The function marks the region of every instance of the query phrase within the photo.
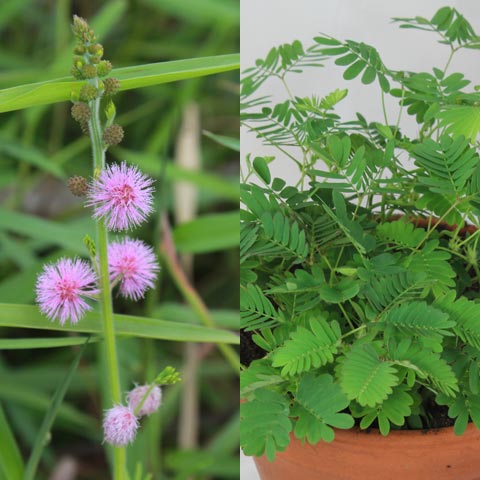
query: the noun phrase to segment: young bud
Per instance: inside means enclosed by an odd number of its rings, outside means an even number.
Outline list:
[[[80,124],[81,130],[84,135],[89,136],[90,134],[88,123],[89,122],[80,122]]]
[[[93,85],[89,84],[85,84],[81,89],[80,94],[80,99],[83,101],[89,101],[94,100],[96,97],[97,99],[98,91]]]
[[[88,187],[88,186],[87,182],[85,178],[81,176],[73,176],[68,179],[68,187],[72,194],[76,196],[81,197],[85,195],[87,191]]]
[[[98,74],[100,77],[104,77],[108,75],[111,71],[112,69],[112,65],[109,61],[105,60],[103,60],[98,63],[97,68]]]
[[[76,45],[73,50],[74,54],[79,55],[84,55],[86,53],[86,49],[85,46],[81,45]]]
[[[155,413],[158,409],[161,403],[162,393],[160,387],[156,385],[152,387],[149,385],[145,385],[141,386],[136,386],[134,389],[127,393],[127,399],[129,408],[135,412],[139,417]]]
[[[113,123],[116,114],[116,110],[115,105],[112,100],[109,100],[105,108],[105,115],[108,123]]]
[[[84,79],[83,73],[78,68],[74,66],[70,71],[71,75],[76,79],[80,80]]]
[[[101,61],[101,57],[97,56],[94,56],[90,57],[90,62],[93,64],[97,64]]]
[[[77,39],[84,43],[92,43],[97,42],[93,30],[89,26],[87,22],[82,18],[75,15],[74,16],[72,28],[73,33]]]
[[[124,135],[123,129],[120,125],[114,124],[105,129],[103,136],[104,142],[109,145],[115,145],[119,144],[122,140]]]
[[[95,241],[87,234],[83,237],[83,242],[87,249],[91,257],[94,258],[96,257],[96,248]]]
[[[92,55],[94,56],[101,57],[103,56],[103,46],[99,44],[93,44],[95,45],[90,45],[88,48],[88,52]]]
[[[87,64],[83,66],[82,71],[84,78],[89,79],[95,78],[97,75],[97,70],[95,66]]]
[[[80,123],[86,123],[90,119],[91,113],[90,109],[86,103],[81,102],[77,102],[72,106],[71,110],[71,114],[74,120],[75,120]]]
[[[120,87],[120,83],[118,79],[113,77],[109,77],[111,78],[107,78],[103,81],[104,85],[105,92],[105,96],[112,96],[118,92]]]

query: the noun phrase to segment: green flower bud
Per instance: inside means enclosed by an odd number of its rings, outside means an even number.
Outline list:
[[[81,102],[77,102],[72,106],[71,110],[71,114],[74,119],[75,120],[80,123],[84,122],[88,122],[88,119],[89,121],[91,115],[91,111],[89,107],[86,103]]]
[[[97,64],[101,61],[101,57],[97,56],[93,56],[90,58],[90,62],[93,64]]]
[[[97,75],[97,70],[95,66],[93,65],[84,65],[82,69],[82,73],[84,77],[84,78],[91,79],[96,77]]]
[[[108,145],[117,145],[122,141],[124,134],[123,128],[120,125],[114,124],[105,129],[103,136],[104,142]]]
[[[79,55],[84,55],[86,52],[86,48],[82,45],[76,45],[73,50],[74,54]]]
[[[105,60],[103,60],[98,63],[97,69],[99,77],[103,77],[107,76],[110,73],[112,69],[112,65],[109,61]]]
[[[83,73],[77,68],[76,67],[72,67],[72,68],[70,71],[71,75],[75,78],[80,80],[83,79],[84,79]]]
[[[118,92],[120,87],[120,83],[118,79],[113,77],[111,77],[103,80],[104,86],[105,91],[104,92],[105,96],[112,96]]]
[[[87,102],[93,100],[97,97],[99,92],[98,91],[93,85],[87,83],[87,84],[83,85],[80,92],[80,99],[83,101]]]
[[[82,18],[75,15],[74,16],[72,28],[73,33],[77,39],[78,39],[83,43],[95,43],[96,39],[93,30],[89,26],[87,22]]]
[[[92,55],[94,56],[101,57],[103,56],[103,46],[100,44],[93,44],[95,45],[90,45],[88,48],[88,52]]]
[[[88,187],[88,186],[87,182],[85,178],[81,176],[74,176],[68,179],[68,187],[72,194],[76,196],[81,197],[85,195],[87,191]]]

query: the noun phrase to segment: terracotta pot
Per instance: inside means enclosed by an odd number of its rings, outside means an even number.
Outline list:
[[[377,431],[363,432],[356,429],[348,430],[335,430],[335,440],[331,443],[319,442],[315,447],[307,443],[303,444],[292,436],[290,444],[285,452],[278,453],[274,462],[270,462],[264,457],[256,457],[255,461],[262,480],[480,480],[480,431],[471,423],[463,436],[454,436],[453,427],[423,431],[392,431],[386,438]]]

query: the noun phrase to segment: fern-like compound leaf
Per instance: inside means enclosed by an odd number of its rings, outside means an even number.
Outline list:
[[[377,419],[380,432],[384,436],[388,435],[392,424],[399,426],[404,425],[406,417],[411,416],[411,407],[414,402],[412,396],[407,393],[408,387],[402,384],[395,387],[390,395],[381,404],[374,407],[365,407],[355,412],[354,416],[362,419],[360,423],[360,428],[365,429],[369,427]]]
[[[296,437],[303,440],[307,439],[309,443],[313,445],[322,440],[326,442],[330,442],[334,440],[334,431],[331,427],[342,429],[348,429],[354,426],[354,421],[350,414],[339,413],[348,406],[349,401],[338,384],[333,381],[333,377],[327,374],[323,374],[317,377],[313,374],[307,374],[301,379],[292,412],[292,416],[298,417],[295,426],[294,432]]]
[[[361,344],[359,345],[354,345],[346,355],[341,369],[340,382],[342,389],[350,400],[355,400],[362,406],[368,406],[373,407],[383,402],[392,392],[392,388],[399,383],[399,379],[396,374],[397,370],[390,361],[384,361],[380,359],[374,347],[369,344]]]
[[[455,301],[455,292],[452,291],[442,297],[437,298],[433,304],[437,308],[447,313],[456,324],[454,328],[455,333],[460,337],[462,341],[479,350],[480,350],[480,304],[461,296]]]
[[[279,324],[279,315],[268,298],[264,295],[262,291],[257,285],[250,284],[241,289],[240,302],[240,309],[241,327],[247,331],[275,326]]]
[[[450,320],[449,315],[440,310],[429,305],[425,302],[413,301],[398,306],[388,311],[377,324],[385,327],[385,331],[386,337],[396,332],[400,332],[405,335],[416,337],[426,337],[441,343],[443,336],[449,336],[453,335],[451,330],[455,325],[455,321]]]
[[[273,353],[273,367],[282,367],[281,376],[294,375],[308,371],[312,368],[318,368],[333,361],[334,356],[337,352],[341,335],[340,327],[336,321],[328,322],[323,319],[310,319],[310,329],[300,326],[295,331],[290,334],[290,338],[278,349]]]
[[[240,407],[241,431],[241,442],[243,450],[246,455],[251,455],[260,456],[265,454],[270,461],[274,460],[276,452],[285,450],[290,441],[289,433],[292,431],[292,423],[289,417],[289,403],[287,399],[279,393],[265,389],[260,389],[255,392],[255,398],[244,403]]]

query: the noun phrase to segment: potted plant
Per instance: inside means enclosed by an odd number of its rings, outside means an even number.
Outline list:
[[[435,32],[451,52],[445,67],[428,72],[395,71],[384,65],[376,49],[366,44],[319,35],[307,49],[298,41],[275,48],[243,76],[243,125],[299,165],[300,179],[295,186],[271,175],[269,164],[273,157],[247,158],[242,188],[241,263],[242,376],[241,441],[245,454],[255,456],[262,479],[313,479],[414,478],[480,479],[480,320],[478,251],[480,216],[480,165],[476,142],[480,127],[479,95],[462,73],[450,73],[448,69],[454,53],[463,48],[480,48],[480,40],[464,17],[453,8],[443,7],[431,18],[394,18],[403,27]],[[285,81],[288,75],[333,59],[343,70],[346,81],[360,77],[363,84],[378,82],[383,105],[386,94],[398,99],[399,113],[392,124],[388,117],[372,124],[360,114],[353,120],[343,121],[333,109],[348,93],[341,88],[324,96],[293,96]],[[286,101],[274,105],[257,91],[264,82],[280,80],[288,87]],[[408,115],[416,118],[419,134],[407,137],[400,120]]]

